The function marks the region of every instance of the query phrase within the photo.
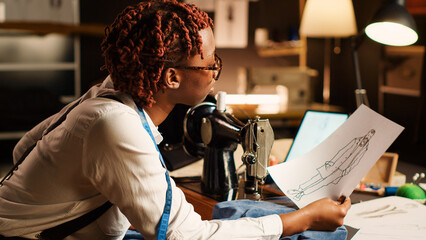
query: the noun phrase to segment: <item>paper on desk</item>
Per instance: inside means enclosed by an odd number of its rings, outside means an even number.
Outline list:
[[[204,160],[202,158],[201,160],[195,161],[195,162],[188,165],[179,169],[169,172],[170,176],[178,178],[185,177],[193,177],[200,176],[202,175],[203,165]]]
[[[364,240],[369,239],[425,239],[426,233],[426,206],[407,198],[392,196],[367,201],[357,204],[353,204],[344,220],[344,224],[356,228],[360,229],[352,239]]]
[[[268,168],[270,175],[281,190],[300,208],[305,206],[314,201],[325,197],[329,197],[336,200],[342,195],[349,196],[363,177],[381,156],[403,130],[403,127],[387,119],[364,105],[361,105],[350,117],[347,121],[326,139],[311,151],[298,158],[291,161],[276,165]]]
[[[426,191],[426,183],[419,183],[418,185]]]

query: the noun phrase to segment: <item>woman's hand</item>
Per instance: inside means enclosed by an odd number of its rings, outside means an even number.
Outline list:
[[[351,205],[350,198],[341,198],[337,201],[332,200],[328,198],[324,198],[310,204],[300,210],[307,211],[307,214],[311,216],[311,221],[309,229],[314,230],[318,230],[335,231],[338,227],[343,225],[343,219],[346,215]]]
[[[350,198],[341,197],[337,202],[328,198],[324,198],[316,201],[310,204],[299,210],[284,214],[281,214],[280,216],[283,223],[283,236],[289,236],[301,232],[305,231],[309,229],[314,230],[335,231],[339,226],[343,225],[343,220],[347,213],[351,205]]]

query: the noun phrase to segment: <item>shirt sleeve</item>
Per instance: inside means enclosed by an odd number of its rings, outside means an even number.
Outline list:
[[[150,136],[142,126],[141,121],[136,111],[129,108],[129,111],[110,111],[102,116],[91,126],[87,136],[84,141],[83,162],[83,172],[98,190],[102,194],[118,207],[136,229],[147,239],[154,239],[156,235],[156,227],[163,212],[167,187],[165,171],[159,159],[159,154]],[[172,206],[167,235],[168,239],[278,239],[282,232],[282,225],[278,214],[255,219],[247,218],[225,221],[216,220],[212,221],[202,221],[200,216],[194,211],[192,205],[187,202],[183,193],[171,179],[172,189]]]
[[[13,160],[15,164],[19,159],[20,159],[27,149],[28,149],[42,137],[43,132],[48,126],[56,115],[53,115],[38,124],[33,128],[29,131],[22,137],[14,148],[13,153]]]

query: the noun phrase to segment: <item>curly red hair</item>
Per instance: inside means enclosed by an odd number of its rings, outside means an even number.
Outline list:
[[[111,76],[115,89],[130,94],[138,106],[150,106],[155,102],[153,95],[166,87],[161,78],[163,71],[170,64],[175,63],[194,54],[200,54],[203,58],[202,41],[199,31],[209,27],[213,28],[213,22],[207,14],[194,5],[182,3],[175,0],[152,0],[141,2],[134,6],[127,7],[118,15],[113,24],[105,29],[106,35],[101,45],[106,64],[101,68],[107,70]]]

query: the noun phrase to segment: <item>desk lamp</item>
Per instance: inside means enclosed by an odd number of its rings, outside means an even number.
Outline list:
[[[308,0],[304,9],[301,21],[300,31],[300,35],[303,36],[315,38],[325,38],[324,51],[324,68],[323,91],[323,102],[329,105],[330,97],[330,38],[343,38],[356,35],[357,30],[354,12],[352,2],[351,0]]]
[[[368,106],[368,100],[366,94],[366,90],[362,88],[358,56],[358,49],[365,38],[366,35],[371,39],[382,44],[394,46],[405,46],[410,45],[416,42],[418,38],[416,31],[416,26],[413,17],[408,12],[405,7],[405,0],[390,0],[376,13],[370,22],[370,24],[356,36],[352,37],[352,43],[353,61],[357,86],[355,91],[357,106],[364,104]]]

